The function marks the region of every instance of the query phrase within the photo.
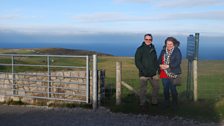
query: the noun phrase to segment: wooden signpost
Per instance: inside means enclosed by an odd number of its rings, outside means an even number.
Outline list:
[[[187,98],[189,98],[190,100],[192,92],[191,87],[193,81],[193,97],[194,101],[197,101],[198,99],[198,83],[197,66],[198,59],[199,43],[199,33],[195,33],[195,36],[191,35],[188,36],[187,41],[187,51],[188,67],[188,74],[187,79],[186,94]]]

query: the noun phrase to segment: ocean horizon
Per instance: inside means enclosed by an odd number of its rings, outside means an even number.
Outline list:
[[[137,48],[142,44],[143,40],[143,35],[117,35],[113,34],[111,35],[96,35],[66,36],[58,37],[54,38],[53,36],[40,36],[30,37],[19,35],[14,35],[13,37],[0,35],[1,48],[58,48],[77,49],[93,51],[109,54],[116,56],[124,56],[133,57]],[[224,48],[224,37],[211,37],[201,36],[199,42],[199,60],[224,60],[224,54],[222,51]],[[166,36],[153,36],[153,43],[156,47],[157,55],[159,55],[164,43],[165,38],[166,40]],[[187,36],[175,36],[181,43],[180,48],[183,58],[186,58]]]

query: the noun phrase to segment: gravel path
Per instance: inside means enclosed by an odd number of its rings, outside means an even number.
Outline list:
[[[50,108],[40,107],[18,106],[14,106],[0,105],[0,126],[152,126],[194,126],[198,125],[203,126],[219,126],[222,124],[208,123],[199,123],[195,121],[184,119],[180,117],[175,117],[171,119],[163,116],[157,116],[139,115],[127,114],[117,113],[113,113],[108,110],[104,108],[100,108],[96,111],[91,110],[87,109],[77,108]]]

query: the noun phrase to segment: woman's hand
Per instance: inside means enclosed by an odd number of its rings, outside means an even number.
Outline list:
[[[165,68],[163,64],[160,64],[160,69],[164,70]]]
[[[162,64],[159,66],[161,67],[159,68],[164,70],[169,68],[169,65],[163,64]]]

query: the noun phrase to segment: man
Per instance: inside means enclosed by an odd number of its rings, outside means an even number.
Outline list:
[[[153,105],[157,105],[158,103],[157,99],[159,90],[159,83],[157,73],[158,68],[157,57],[156,51],[154,45],[152,44],[153,38],[151,34],[145,34],[144,39],[144,41],[141,46],[137,48],[137,50],[135,54],[135,63],[139,71],[140,83],[140,94],[139,92],[140,98],[140,105],[143,106],[148,101],[146,97],[147,89],[147,83],[149,80],[152,86],[152,95],[151,104]]]

